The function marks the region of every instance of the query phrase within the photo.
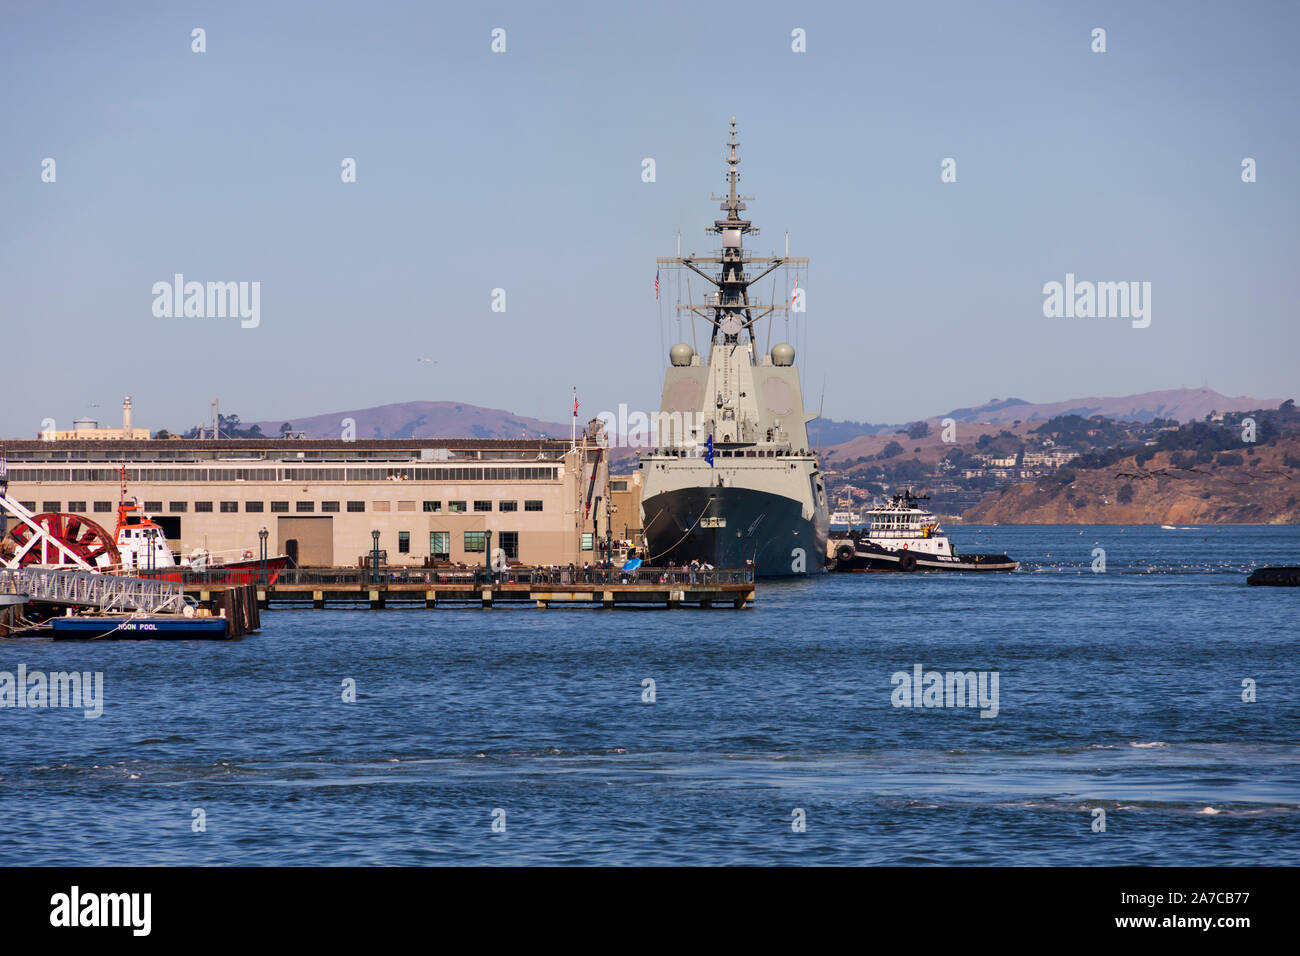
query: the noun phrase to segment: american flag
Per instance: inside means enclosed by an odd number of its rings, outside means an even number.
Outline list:
[[[577,415],[578,417],[579,403],[577,398],[575,394],[573,410],[573,414],[576,419]]]
[[[660,281],[659,276],[659,269],[656,271],[655,288],[656,299],[659,300],[659,285]]]

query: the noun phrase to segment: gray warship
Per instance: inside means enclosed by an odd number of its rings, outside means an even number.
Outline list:
[[[685,563],[697,558],[719,567],[742,567],[751,561],[758,577],[783,577],[823,573],[829,524],[825,485],[816,454],[811,450],[806,425],[817,416],[805,414],[794,348],[785,342],[760,351],[756,323],[791,306],[751,300],[749,288],[776,270],[808,263],[786,255],[750,256],[743,242],[760,231],[742,216],[751,197],[739,196],[736,121],[732,119],[727,161],[728,195],[715,197],[725,215],[705,231],[720,238],[720,253],[711,257],[681,256],[657,259],[660,267],[685,269],[712,285],[703,303],[681,303],[677,309],[704,318],[711,326],[707,357],[682,342],[671,347],[653,448],[642,454],[642,525],[647,563]]]

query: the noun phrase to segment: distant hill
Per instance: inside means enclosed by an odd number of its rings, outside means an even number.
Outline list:
[[[1290,400],[1277,409],[1246,410],[1257,424],[1246,441],[1240,423],[1192,422],[1173,430],[1161,429],[1155,439],[1138,445],[1126,443],[1081,455],[1054,473],[1031,481],[1009,484],[989,493],[963,514],[963,520],[978,523],[1033,524],[1128,524],[1295,523],[1300,521],[1300,412]]]
[[[1178,452],[1159,451],[1139,466],[1132,455],[1106,467],[1086,470],[1065,469],[1062,478],[1009,485],[989,494],[963,514],[964,522],[1000,524],[1149,524],[1194,525],[1221,523],[1300,523],[1300,491],[1297,487],[1295,465],[1300,459],[1300,439],[1292,437],[1258,447],[1244,446],[1244,452],[1221,454],[1202,465],[1180,461]]]
[[[1096,415],[1123,421],[1148,422],[1156,418],[1172,419],[1182,422],[1200,420],[1212,412],[1240,412],[1263,408],[1276,408],[1283,400],[1224,396],[1210,388],[1157,391],[1112,398],[1089,397],[1050,403],[1032,403],[1018,398],[996,399],[979,406],[954,410],[937,418],[951,417],[959,423],[1010,423],[1015,421],[1046,420],[1065,414],[1077,414],[1085,418]]]
[[[897,433],[897,426],[888,426],[877,432],[857,436],[832,447],[823,446],[823,455],[828,467],[844,469],[857,459],[878,455],[891,442],[896,441],[904,446],[904,450],[931,466],[958,445],[944,443],[942,428],[932,421],[928,434],[923,437],[914,439]],[[995,436],[1004,431],[1009,431],[1020,441],[1026,441],[1035,425],[1023,423],[1019,425],[988,425],[984,427],[962,428],[957,436],[961,447],[974,451],[976,442],[984,435]]]
[[[256,421],[264,435],[278,437],[284,421],[310,438],[338,437],[345,417],[356,420],[356,438],[478,438],[563,437],[570,433],[569,422],[549,422],[507,411],[453,402],[407,402],[306,417]],[[1045,421],[1063,414],[1102,415],[1116,420],[1148,422],[1155,418],[1169,418],[1184,422],[1202,419],[1212,411],[1237,412],[1261,408],[1276,408],[1281,400],[1225,396],[1208,388],[1159,391],[1112,398],[1090,397],[1050,403],[1033,403],[1018,398],[996,399],[979,406],[959,409],[924,419],[934,427],[947,416],[962,424],[982,423],[1008,425],[1016,421]],[[810,443],[826,448],[843,445],[861,436],[892,436],[902,425],[815,419],[807,425]]]
[[[1158,391],[1111,398],[1089,397],[1049,403],[1034,403],[1018,398],[994,399],[979,406],[958,409],[924,419],[934,428],[945,418],[951,418],[960,424],[1010,425],[1015,422],[1046,421],[1064,414],[1077,414],[1083,417],[1098,415],[1120,421],[1149,422],[1157,418],[1172,419],[1182,422],[1201,420],[1211,412],[1236,412],[1279,407],[1280,399],[1257,399],[1245,396],[1229,397],[1207,388]],[[880,424],[825,419],[821,421],[820,445],[824,448],[842,445],[862,436],[892,436],[903,424]],[[809,439],[815,447],[818,443],[818,420],[814,419],[808,426]]]
[[[823,448],[842,444],[864,435],[873,435],[893,433],[899,425],[891,425],[849,421],[839,421],[827,419],[819,420],[815,418],[807,424],[807,432],[809,440],[815,448],[819,443]]]
[[[406,402],[313,416],[257,421],[263,435],[278,437],[283,423],[288,422],[295,432],[301,431],[309,438],[338,438],[342,430],[342,420],[349,418],[355,421],[355,437],[359,439],[386,438],[490,438],[509,439],[566,436],[570,434],[571,424],[544,421],[506,411],[453,402]]]

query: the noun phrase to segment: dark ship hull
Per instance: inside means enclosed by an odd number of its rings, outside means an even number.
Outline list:
[[[680,488],[658,494],[643,501],[648,562],[660,567],[671,561],[680,566],[696,559],[720,567],[743,567],[752,560],[757,577],[789,577],[823,573],[829,524],[824,515],[805,518],[800,501],[781,495],[739,487],[705,487]]]
[[[1288,566],[1269,566],[1255,569],[1247,579],[1247,584],[1254,586],[1293,586],[1300,587],[1300,567]]]

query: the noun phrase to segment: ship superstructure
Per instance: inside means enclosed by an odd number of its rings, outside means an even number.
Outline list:
[[[684,269],[712,286],[702,302],[684,302],[677,309],[705,319],[711,326],[706,356],[684,342],[671,346],[654,449],[640,458],[645,481],[642,504],[647,561],[657,564],[702,560],[718,566],[742,566],[751,561],[759,576],[788,576],[822,572],[829,522],[824,479],[808,438],[805,413],[793,346],[783,343],[760,350],[756,323],[791,306],[757,301],[749,294],[752,285],[779,269],[808,262],[785,255],[750,256],[744,248],[745,239],[760,231],[744,215],[749,197],[739,196],[736,121],[732,118],[727,165],[728,195],[715,197],[724,215],[705,231],[721,240],[717,256],[680,256],[658,260],[660,267]]]

